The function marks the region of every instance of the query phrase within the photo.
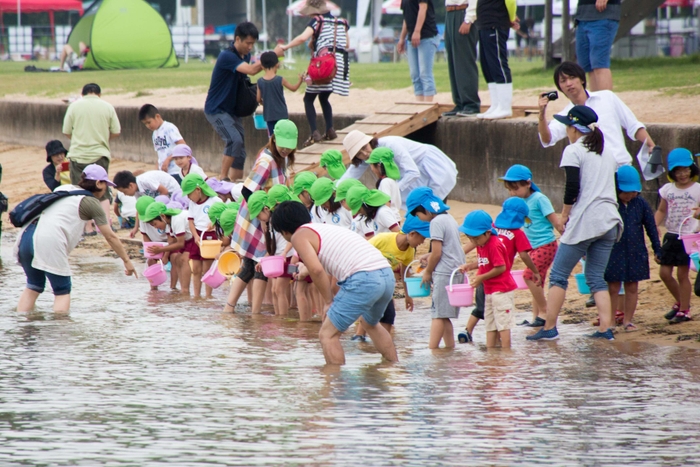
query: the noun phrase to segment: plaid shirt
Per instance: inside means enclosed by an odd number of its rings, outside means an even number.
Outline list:
[[[264,234],[260,222],[257,218],[249,219],[249,213],[246,199],[242,199],[231,241],[232,247],[245,257],[253,259],[265,256],[266,252]],[[252,192],[262,189],[268,191],[273,185],[286,183],[285,167],[279,168],[269,152],[266,148],[259,155],[248,177],[243,186]]]

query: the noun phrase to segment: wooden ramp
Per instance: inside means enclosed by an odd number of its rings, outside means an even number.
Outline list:
[[[445,107],[433,102],[416,102],[408,103],[400,102],[387,109],[375,113],[337,132],[338,138],[332,141],[324,141],[296,151],[295,156],[295,172],[312,170],[319,176],[325,174],[325,169],[319,167],[319,161],[322,153],[330,149],[335,149],[343,152],[345,164],[350,164],[350,159],[342,144],[343,139],[351,130],[358,130],[368,135],[372,135],[377,138],[387,136],[405,136],[437,121]]]

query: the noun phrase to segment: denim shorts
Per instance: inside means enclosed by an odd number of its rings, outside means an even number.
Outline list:
[[[357,272],[338,284],[340,288],[333,301],[327,315],[333,325],[341,332],[345,331],[361,316],[368,325],[373,326],[379,322],[393,297],[395,283],[394,272],[388,267],[379,270]]]
[[[47,277],[48,278],[55,296],[66,295],[70,294],[71,290],[71,277],[57,275],[33,268],[32,263],[34,256],[34,250],[33,239],[36,226],[36,222],[28,226],[24,232],[20,241],[19,248],[19,261],[25,272],[27,279],[26,287],[30,290],[40,293],[44,291]]]
[[[577,60],[579,64],[587,73],[595,69],[610,68],[610,60],[611,50],[619,25],[618,21],[607,19],[593,21],[580,21],[577,23],[576,36],[576,46]]]

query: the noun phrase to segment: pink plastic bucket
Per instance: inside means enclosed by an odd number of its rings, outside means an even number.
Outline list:
[[[202,277],[202,281],[211,288],[215,289],[222,285],[226,281],[226,277],[219,272],[218,267],[218,261],[215,261],[210,268]]]
[[[149,283],[153,286],[156,287],[164,283],[167,279],[167,274],[161,262],[159,262],[149,267],[143,272],[143,276],[148,279]]]
[[[168,245],[168,243],[162,242],[143,242],[143,253],[145,258],[150,259],[162,259],[165,253],[152,254],[148,252],[148,248],[152,246],[164,247]]]
[[[696,233],[681,235],[683,224],[694,217],[690,216],[683,219],[680,225],[678,235],[682,241],[686,254],[690,255],[695,252],[700,252],[700,248],[697,243],[700,243],[700,233]]]
[[[450,285],[446,286],[446,288],[450,305],[454,307],[465,307],[473,305],[474,292],[474,288],[470,285],[468,276],[464,273],[464,283],[453,285],[452,283],[454,276],[460,269],[454,269],[450,278]]]
[[[523,290],[528,289],[527,285],[525,282],[524,277],[523,279],[524,270],[517,270],[515,271],[511,271],[511,274],[517,286],[518,291],[519,290]]]
[[[260,262],[262,269],[263,274],[268,278],[274,278],[279,277],[283,275],[285,271],[285,258],[282,256],[266,256],[261,259]]]

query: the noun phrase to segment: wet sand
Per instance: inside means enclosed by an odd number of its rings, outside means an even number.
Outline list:
[[[639,331],[627,333],[621,330],[616,333],[616,340],[688,347],[700,349],[700,321],[696,320],[676,325],[670,325],[662,318],[674,301],[658,277],[658,265],[651,263],[651,280],[639,284],[639,303],[635,318]],[[4,169],[0,189],[10,200],[10,207],[33,194],[47,192],[40,172],[46,164],[44,149],[0,143],[0,163]],[[567,300],[560,316],[560,325],[592,322],[597,316],[596,308],[585,308],[584,304],[587,298],[578,293],[572,276],[567,294]],[[78,255],[115,257],[100,235],[84,240],[72,254]],[[495,217],[500,210],[500,206],[465,203],[450,201],[451,212],[460,224],[467,213],[475,209],[484,209]],[[115,159],[110,166],[110,176],[121,170],[152,170],[151,165]],[[121,230],[117,233],[125,242],[131,256],[136,259],[135,264],[145,264],[139,252],[141,242],[129,238],[128,231]],[[528,291],[517,291],[516,304],[519,310],[530,310],[531,298]],[[6,242],[11,239],[6,233],[16,231],[4,214],[2,223],[3,237]],[[691,299],[691,313],[700,310],[700,298],[693,295]],[[463,314],[455,328],[461,328],[466,322],[466,313]],[[522,262],[517,258],[513,269],[524,269]],[[403,300],[397,300],[397,306],[403,309]],[[427,251],[427,242],[418,252]],[[695,280],[696,273],[691,272],[691,281]],[[477,333],[483,332],[482,327],[477,327]],[[581,272],[579,267],[573,272]],[[423,306],[429,306],[428,300]]]

